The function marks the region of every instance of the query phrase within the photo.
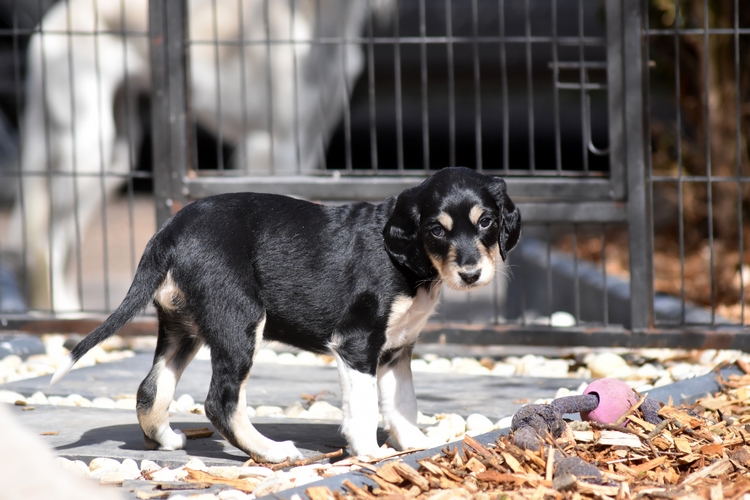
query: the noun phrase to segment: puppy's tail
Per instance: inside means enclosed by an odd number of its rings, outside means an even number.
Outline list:
[[[91,349],[116,333],[131,319],[140,312],[150,303],[168,271],[170,259],[168,253],[162,250],[157,233],[147,245],[130,288],[122,302],[112,314],[101,324],[75,346],[68,356],[67,362],[60,365],[51,378],[50,386],[62,378],[74,365],[82,357]]]

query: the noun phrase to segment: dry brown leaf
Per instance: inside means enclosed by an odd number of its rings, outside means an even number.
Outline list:
[[[215,476],[203,471],[186,468],[188,475],[185,481],[190,482],[194,482],[208,484],[224,484],[230,486],[235,489],[248,493],[252,493],[256,485],[242,479],[231,479]]]
[[[515,458],[509,453],[503,451],[502,456],[506,463],[514,472],[519,473],[524,473],[525,469],[521,465],[516,458]]]
[[[731,402],[727,400],[725,396],[723,395],[717,397],[709,397],[703,398],[698,400],[698,404],[705,408],[709,410],[720,410],[725,407],[731,404]]]
[[[675,437],[674,440],[675,446],[678,451],[688,454],[693,453],[689,442],[687,438],[681,437]]]
[[[705,422],[701,419],[690,415],[683,410],[672,406],[664,406],[659,410],[659,415],[665,418],[670,418],[675,420],[681,424],[690,428],[693,429],[700,427]]]
[[[688,485],[696,482],[701,479],[712,476],[718,476],[724,473],[733,467],[728,458],[723,460],[718,460],[707,467],[702,468],[692,474],[686,478],[682,482],[683,485]]]
[[[395,470],[396,462],[388,462],[378,469],[375,474],[386,481],[390,483],[396,484],[400,484],[403,480],[402,476]]]
[[[397,462],[394,467],[397,473],[401,475],[405,479],[412,482],[416,486],[425,491],[429,490],[429,485],[428,481],[411,466],[403,462]]]
[[[700,447],[700,452],[705,455],[710,456],[716,455],[720,456],[723,455],[724,450],[724,446],[717,444],[708,444]]]
[[[511,483],[515,483],[516,485],[520,485],[527,481],[526,477],[524,475],[518,474],[501,473],[495,470],[488,470],[478,474],[475,477],[480,480],[496,484]]]
[[[305,492],[311,500],[331,500],[335,498],[332,491],[328,488],[324,486],[314,486],[306,489]]]
[[[196,428],[192,429],[182,429],[182,431],[185,435],[187,439],[194,439],[207,438],[213,435],[215,432],[208,428]]]
[[[666,461],[667,457],[664,455],[653,459],[641,464],[632,467],[632,469],[638,472],[644,472],[649,471],[661,465]]]
[[[478,453],[486,457],[491,457],[492,454],[487,448],[467,434],[464,438],[464,443],[475,450]]]
[[[483,465],[480,461],[475,458],[477,457],[473,457],[466,463],[465,467],[472,472],[476,474],[487,470],[486,466]]]

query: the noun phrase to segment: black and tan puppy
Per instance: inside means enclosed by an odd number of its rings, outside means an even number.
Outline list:
[[[281,196],[245,193],[213,196],[188,205],[169,220],[148,243],[127,296],[111,316],[73,349],[68,363],[54,374],[54,384],[91,348],[109,337],[153,300],[159,319],[158,341],[152,369],[138,390],[137,414],[149,448],[183,449],[186,437],[169,426],[168,409],[181,374],[203,343],[210,348],[213,373],[205,403],[206,414],[223,437],[258,461],[278,462],[302,456],[292,442],[275,442],[258,433],[246,415],[246,388],[255,353],[264,338],[318,353],[334,353],[340,376],[344,416],[342,430],[354,455],[374,454],[377,450],[378,395],[385,428],[395,446],[405,449],[427,445],[426,438],[416,425],[417,407],[410,367],[412,349],[421,330],[436,305],[442,283],[456,290],[471,290],[493,280],[498,254],[504,259],[520,237],[520,213],[506,193],[506,182],[463,168],[445,168],[415,187],[378,205],[359,203],[334,208]]]

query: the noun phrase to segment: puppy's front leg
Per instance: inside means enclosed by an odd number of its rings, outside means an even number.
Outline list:
[[[352,455],[375,455],[379,448],[376,437],[378,424],[378,399],[376,377],[367,373],[361,372],[349,366],[339,353],[334,352],[338,369],[342,391],[343,415],[342,431],[350,446]]]
[[[380,365],[378,369],[378,383],[384,426],[389,435],[394,446],[401,450],[430,447],[429,440],[417,426],[417,404],[410,367],[412,348],[408,346],[403,348],[388,361]]]

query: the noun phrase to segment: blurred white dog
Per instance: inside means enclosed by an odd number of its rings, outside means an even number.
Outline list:
[[[56,4],[43,18],[40,32],[32,37],[28,52],[27,103],[21,128],[23,184],[12,215],[8,242],[11,252],[25,252],[30,307],[69,311],[80,309],[78,296],[66,279],[66,269],[76,242],[104,198],[123,185],[133,152],[139,149],[141,132],[137,116],[133,94],[149,90],[148,0],[71,0]],[[309,172],[318,167],[332,129],[340,118],[347,95],[364,66],[362,49],[355,44],[331,43],[334,39],[356,39],[362,32],[370,7],[379,19],[389,16],[392,0],[189,0],[189,57],[191,113],[195,120],[224,140],[237,145],[231,166],[255,174]],[[326,43],[308,43],[321,37]]]

